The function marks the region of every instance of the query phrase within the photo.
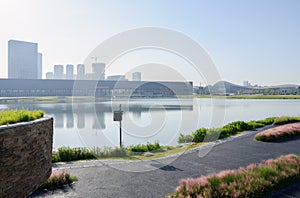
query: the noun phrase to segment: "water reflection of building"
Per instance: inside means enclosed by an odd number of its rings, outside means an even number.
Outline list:
[[[106,127],[105,122],[105,118],[104,114],[105,116],[104,112],[96,112],[96,116],[94,116],[94,119],[92,128],[95,129],[105,129]]]
[[[83,113],[77,113],[77,128],[80,129],[85,127],[85,114]]]
[[[54,113],[54,118],[55,128],[63,128],[64,126],[64,118],[63,114],[58,112],[59,113]]]
[[[66,118],[67,123],[67,125],[66,123],[67,128],[73,128],[74,126],[74,117],[72,112],[68,112],[67,114],[66,112],[66,116],[67,120]]]
[[[128,110],[130,111],[131,109],[134,118],[136,118],[140,119],[141,118],[142,110],[142,106],[140,105],[136,105],[132,107]]]

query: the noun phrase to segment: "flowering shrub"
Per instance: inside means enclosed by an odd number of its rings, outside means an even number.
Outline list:
[[[172,194],[167,196],[168,198],[181,197],[205,197],[209,198],[214,197],[261,197],[269,193],[300,179],[300,157],[295,155],[288,155],[282,156],[276,159],[271,159],[263,161],[259,164],[251,164],[246,167],[234,170],[227,170],[219,172],[220,173],[200,177],[195,179],[191,178],[180,180],[180,184]]]
[[[291,123],[293,124],[288,124],[281,126],[269,129],[261,132],[255,135],[255,139],[259,141],[264,141],[268,142],[275,141],[280,139],[297,135],[300,135],[300,123]]]
[[[77,178],[74,176],[70,176],[70,174],[65,170],[53,170],[51,175],[40,188],[41,189],[51,189],[59,187],[67,184],[71,184],[72,182],[77,181]]]

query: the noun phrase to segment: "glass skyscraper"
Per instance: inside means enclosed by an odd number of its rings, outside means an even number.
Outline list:
[[[21,79],[38,79],[39,75],[38,66],[38,44],[29,42],[13,40],[9,40],[8,43],[8,78]]]

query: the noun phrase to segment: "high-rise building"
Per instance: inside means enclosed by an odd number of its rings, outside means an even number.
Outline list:
[[[141,72],[136,72],[132,73],[132,80],[135,81],[141,81]]]
[[[77,79],[82,79],[80,80],[85,79],[85,68],[84,64],[77,64]]]
[[[37,53],[38,48],[38,44],[36,43],[21,41],[13,40],[9,40],[8,43],[8,78],[27,79],[37,79],[38,77],[38,51]]]
[[[37,60],[37,67],[38,75],[38,79],[42,79],[42,53],[38,53]]]
[[[104,80],[105,78],[105,63],[92,63],[92,69],[93,75],[92,75],[93,80]]]
[[[63,79],[64,70],[63,65],[54,65],[54,77],[52,78],[57,79]]]
[[[66,79],[72,80],[73,78],[74,80],[74,66],[70,64],[67,64],[66,67]]]
[[[54,76],[53,72],[47,72],[46,75],[46,79],[53,79],[54,77]]]
[[[248,82],[250,81],[243,81],[243,86],[248,87],[250,87],[252,85]]]
[[[118,81],[127,81],[126,77],[124,76],[126,75],[110,75],[112,76],[107,76],[107,79],[105,80]]]

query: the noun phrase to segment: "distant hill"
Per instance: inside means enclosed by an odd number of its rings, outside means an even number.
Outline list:
[[[276,88],[274,89],[279,88],[299,88],[300,86],[300,85],[292,84],[286,84],[282,85],[270,86],[266,86],[262,88]]]
[[[288,93],[293,94],[297,94],[300,90],[300,85],[293,84],[289,84],[272,86],[258,87],[259,86],[251,87],[247,87],[239,85],[226,81],[219,81],[213,85],[208,86],[204,89],[205,93],[218,94],[284,94]],[[273,92],[271,91],[269,90],[273,90]],[[288,90],[289,92],[286,91]]]

